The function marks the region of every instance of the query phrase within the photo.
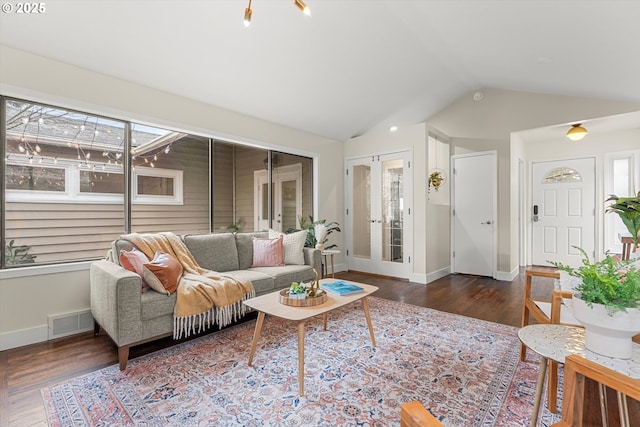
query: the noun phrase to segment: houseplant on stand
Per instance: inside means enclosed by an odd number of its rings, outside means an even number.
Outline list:
[[[633,344],[632,337],[640,332],[640,272],[633,261],[623,261],[609,255],[601,261],[591,262],[583,249],[577,248],[583,254],[582,265],[576,268],[555,262],[551,263],[558,268],[581,280],[572,299],[573,316],[585,326],[585,345],[588,350],[610,357],[627,359],[632,357]]]
[[[640,193],[639,191],[635,197],[619,197],[615,195],[611,195],[605,202],[613,201],[614,203],[607,207],[606,212],[609,213],[617,213],[626,227],[631,236],[632,241],[634,246],[632,252],[637,252],[640,236]]]

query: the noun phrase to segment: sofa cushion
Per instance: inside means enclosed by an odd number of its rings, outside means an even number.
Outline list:
[[[281,235],[280,237],[273,239],[262,239],[253,237],[253,259],[251,267],[276,266],[284,266],[284,254],[283,239]]]
[[[120,252],[119,261],[121,266],[128,270],[137,274],[141,277],[141,291],[146,292],[150,287],[144,279],[143,274],[144,276],[143,266],[144,264],[150,262],[146,255],[136,248],[132,248],[130,251],[122,250]]]
[[[253,237],[264,238],[268,238],[268,232],[256,232],[254,233],[236,233],[235,235],[238,258],[239,264],[238,269],[242,270],[246,269],[250,267],[253,261],[253,244],[252,239]]]
[[[269,238],[272,239],[281,236],[283,237],[284,255],[284,260],[285,264],[304,265],[305,262],[303,250],[308,232],[307,230],[301,230],[293,233],[287,234],[275,230],[269,229]]]
[[[279,289],[290,286],[291,282],[310,281],[315,280],[315,273],[312,267],[308,265],[301,266],[295,265],[286,265],[288,266],[276,267],[258,267],[249,269],[250,272],[259,273],[272,277],[274,282],[274,289]]]
[[[143,277],[150,287],[157,292],[169,295],[177,289],[179,280],[183,272],[183,268],[179,261],[167,253],[157,251],[153,259],[143,265]]]
[[[206,269],[221,272],[239,269],[238,260],[238,254],[235,237],[233,233],[220,233],[218,234],[186,235],[183,240],[200,266]]]
[[[150,291],[143,294],[141,294],[141,318],[143,321],[169,315],[173,317],[175,302],[176,304],[176,297],[177,293],[174,292],[173,294],[169,296],[155,292]]]
[[[240,270],[230,271],[225,273],[242,281],[247,280],[251,282],[254,287],[256,294],[256,296],[273,291],[274,289],[274,278],[268,275],[256,270],[248,270]]]

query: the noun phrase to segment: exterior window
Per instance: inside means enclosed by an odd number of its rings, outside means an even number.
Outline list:
[[[6,164],[6,190],[34,191],[65,192],[65,170],[60,168],[36,166],[25,166],[14,164]]]
[[[607,154],[605,157],[605,168],[604,192],[606,199],[610,195],[614,194],[620,197],[627,197],[635,195],[637,191],[633,192],[638,186],[636,171],[640,156],[640,151],[622,152]],[[628,234],[628,230],[618,215],[609,213],[605,214],[604,221],[605,228],[604,243],[604,248],[605,252],[609,251],[618,254],[622,252],[622,247],[619,236]]]
[[[580,173],[570,168],[556,168],[547,173],[543,179],[543,184],[556,183],[581,182],[582,180]]]
[[[139,167],[134,168],[133,180],[134,182],[133,187],[135,191],[132,198],[132,203],[163,204],[183,204],[183,171],[143,167]]]
[[[6,113],[0,120],[4,147],[2,196],[0,238],[3,255],[0,260],[2,268],[98,259],[106,255],[112,241],[129,232],[143,233],[169,231],[180,234],[238,231],[252,231],[254,227],[255,206],[260,205],[260,214],[269,221],[269,213],[278,212],[281,217],[273,223],[285,231],[296,226],[296,218],[312,214],[312,174],[313,159],[232,143],[213,141],[209,138],[1,96]],[[273,201],[266,197],[255,203],[254,171],[267,172],[268,156],[272,154],[272,169],[282,185],[271,192],[276,196]],[[295,179],[284,173],[295,167]]]

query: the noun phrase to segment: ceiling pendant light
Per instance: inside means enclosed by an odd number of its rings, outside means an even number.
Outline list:
[[[568,138],[574,141],[578,141],[582,139],[586,136],[587,132],[587,130],[578,123],[579,124],[574,124],[571,129],[569,129],[566,135],[567,137]]]
[[[251,0],[249,0],[249,4],[247,8],[245,9],[244,20],[244,26],[248,28],[251,22],[252,11],[251,6]]]
[[[305,15],[310,16],[311,14],[310,10],[303,0],[294,0],[294,3]]]

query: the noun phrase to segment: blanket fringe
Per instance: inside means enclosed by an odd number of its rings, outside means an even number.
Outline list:
[[[173,339],[187,338],[192,334],[198,334],[206,330],[210,327],[216,324],[221,328],[225,327],[234,322],[246,314],[247,310],[247,306],[243,304],[243,301],[255,297],[255,289],[243,296],[242,300],[224,307],[214,307],[202,313],[190,316],[178,317],[174,317]]]

